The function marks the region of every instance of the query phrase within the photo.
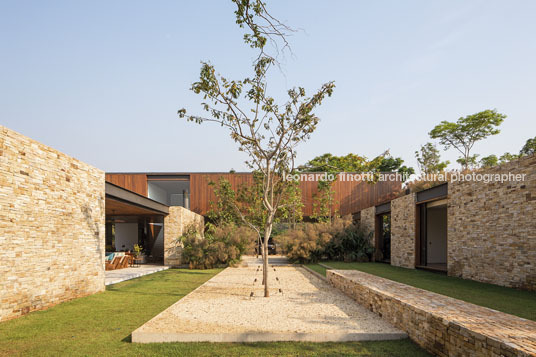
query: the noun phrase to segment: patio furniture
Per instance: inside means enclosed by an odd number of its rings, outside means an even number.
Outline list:
[[[105,270],[114,270],[119,268],[121,262],[124,257],[118,256],[114,256],[111,261],[107,260],[105,263]]]

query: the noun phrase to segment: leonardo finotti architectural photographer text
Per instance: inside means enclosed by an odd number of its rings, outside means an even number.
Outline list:
[[[419,176],[414,174],[410,175],[402,173],[345,173],[345,172],[337,174],[329,173],[305,173],[287,174],[283,175],[285,181],[304,181],[308,182],[327,181],[358,182],[363,181],[368,182],[397,181],[401,182],[412,181],[416,179],[423,181],[440,182],[458,182],[471,181],[488,183],[493,182],[521,182],[525,180],[526,174],[503,173],[499,174],[471,172],[470,173],[454,172],[435,174],[431,174]]]

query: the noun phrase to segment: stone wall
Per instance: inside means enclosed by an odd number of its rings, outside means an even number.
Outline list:
[[[448,221],[448,271],[449,275],[512,287],[536,290],[536,155],[528,157],[481,172],[491,174],[499,174],[508,173],[526,175],[523,182],[478,182],[472,181],[449,183]]]
[[[391,265],[409,268],[415,268],[415,227],[416,197],[414,193],[395,199],[391,201]]]
[[[14,318],[34,310],[43,309],[58,303],[104,290],[105,212],[104,208],[105,188],[104,172],[68,156],[0,125],[0,317],[0,321]]]
[[[169,208],[169,215],[165,217],[164,222],[164,264],[167,266],[178,266],[182,264],[181,259],[182,247],[176,240],[187,230],[190,225],[194,225],[199,233],[204,231],[204,217],[183,207],[173,206]]]
[[[374,246],[374,242],[375,220],[375,206],[373,206],[368,208],[361,210],[361,214],[360,221],[361,227],[367,231],[372,233],[371,238],[371,242]]]
[[[536,356],[536,322],[448,297],[354,270],[328,270],[325,275],[329,283],[346,294],[366,308],[378,314],[384,319],[408,334],[413,341],[434,355],[440,356]]]

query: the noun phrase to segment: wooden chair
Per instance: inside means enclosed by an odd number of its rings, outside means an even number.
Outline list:
[[[115,256],[111,262],[106,261],[105,264],[105,270],[114,270],[119,268],[122,258],[125,258],[123,257]]]

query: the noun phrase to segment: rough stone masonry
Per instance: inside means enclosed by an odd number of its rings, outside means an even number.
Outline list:
[[[105,185],[104,172],[4,127],[0,127],[0,321],[9,319],[68,300],[104,290],[105,200]]]

